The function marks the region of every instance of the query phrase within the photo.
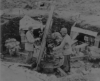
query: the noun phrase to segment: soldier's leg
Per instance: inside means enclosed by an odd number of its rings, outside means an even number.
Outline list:
[[[64,69],[66,72],[70,72],[70,56],[69,55],[65,55],[64,62]]]
[[[68,62],[68,72],[70,72],[70,55],[67,56]]]
[[[30,51],[28,51],[28,55],[26,59],[26,62],[29,63],[32,56],[32,52]]]

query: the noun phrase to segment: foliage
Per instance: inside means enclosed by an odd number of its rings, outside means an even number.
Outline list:
[[[20,48],[20,44],[17,40],[16,42],[16,39],[12,38],[5,41],[5,46],[9,51],[10,55],[14,55],[16,53],[17,54]]]
[[[7,23],[1,26],[2,28],[2,47],[4,51],[5,49],[4,45],[6,40],[9,38],[14,38],[19,41],[22,41],[20,40],[19,31],[19,22],[20,18],[15,18],[11,20],[9,20],[9,23]]]

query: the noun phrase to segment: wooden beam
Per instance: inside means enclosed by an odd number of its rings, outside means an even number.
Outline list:
[[[66,76],[67,74],[60,68],[56,68],[60,71],[61,75]]]
[[[46,27],[44,31],[43,39],[41,44],[41,48],[39,56],[37,60],[37,67],[36,67],[38,70],[38,65],[39,65],[44,52],[46,43],[46,39],[50,28],[49,29],[51,22],[52,18],[55,6],[56,5],[52,5],[51,8],[51,12],[50,10],[48,21],[47,19]]]
[[[2,37],[1,39],[2,35],[2,26],[0,26],[0,56],[2,53]]]

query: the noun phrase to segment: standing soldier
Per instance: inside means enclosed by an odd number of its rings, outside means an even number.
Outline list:
[[[58,50],[63,49],[64,61],[64,65],[63,63],[64,69],[66,72],[70,72],[70,55],[72,52],[71,47],[72,41],[70,37],[67,33],[67,29],[66,28],[62,28],[61,31],[61,32],[63,39],[60,45],[56,47],[53,48],[53,50]]]
[[[26,41],[25,45],[25,49],[28,53],[27,62],[29,63],[33,56],[34,50],[34,42],[40,39],[38,38],[35,39],[33,33],[33,28],[31,27],[30,26],[26,34],[27,43]]]

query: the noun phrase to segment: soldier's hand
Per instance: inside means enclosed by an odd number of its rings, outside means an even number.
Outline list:
[[[36,38],[36,40],[40,40],[40,38]]]

